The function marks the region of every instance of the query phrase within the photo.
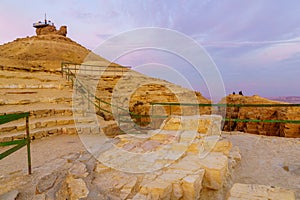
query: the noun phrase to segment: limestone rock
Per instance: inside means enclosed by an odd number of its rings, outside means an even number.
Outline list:
[[[36,29],[36,34],[39,35],[55,34],[56,32],[57,31],[55,26],[49,25],[45,27],[42,27]]]
[[[87,176],[88,174],[87,169],[85,164],[81,162],[78,162],[74,164],[69,170],[69,174],[73,176],[75,178],[83,178]]]
[[[243,184],[238,183],[234,184],[230,191],[228,195],[227,200],[254,200],[252,199],[259,200],[288,200],[295,200],[295,195],[293,191],[277,187],[261,185],[249,184]]]
[[[172,116],[165,120],[161,127],[162,130],[175,130],[192,131],[196,131],[199,133],[207,134],[211,135],[213,134],[215,135],[220,134],[220,130],[222,117],[217,115],[204,115],[198,116],[200,115],[196,115],[192,116]]]
[[[161,179],[157,179],[153,181],[146,184],[141,187],[140,193],[144,195],[147,195],[148,198],[152,200],[158,200],[162,199],[166,200],[171,198],[172,186],[172,184],[166,181],[160,180]]]
[[[64,36],[68,35],[67,34],[67,26],[61,26],[59,30],[56,30],[56,27],[53,25],[49,25],[45,27],[41,27],[36,29],[36,33],[38,36],[41,35],[45,35],[54,34]]]
[[[101,163],[97,163],[94,170],[95,172],[100,174],[101,173],[106,172],[110,170],[110,168],[106,166]]]
[[[13,191],[8,192],[4,194],[0,195],[0,199],[3,200],[1,199],[6,200],[14,200],[18,197],[19,193],[17,190],[13,190]]]
[[[230,151],[229,157],[235,160],[236,161],[241,161],[242,155],[241,157],[240,151],[238,147],[239,146],[235,146],[234,148],[233,146],[231,153]]]
[[[254,107],[230,107],[226,109],[226,117],[234,119],[249,119],[272,120],[300,120],[300,107],[261,107],[258,109]],[[300,137],[300,124],[282,123],[273,123],[251,122],[226,122],[224,126],[224,131],[239,131],[256,134],[263,135],[273,136],[292,137]],[[229,95],[221,101],[221,103],[236,104],[287,104],[284,102],[274,101],[254,95],[253,96]]]
[[[200,192],[202,188],[202,182],[205,170],[201,170],[198,174],[189,175],[184,178],[183,178],[182,182],[183,194],[183,200],[198,200],[200,197]]]
[[[46,200],[46,196],[43,192],[43,194],[38,194],[34,196],[32,200]]]
[[[225,139],[220,139],[222,140],[218,140],[215,144],[212,150],[214,152],[222,152],[226,155],[228,155],[232,147],[232,143],[229,141]]]
[[[57,32],[58,35],[66,36],[67,34],[67,26],[61,26],[59,30]]]
[[[66,182],[67,182],[70,196],[70,200],[79,200],[79,199],[87,197],[89,193],[89,191],[87,187],[85,182],[80,178],[76,179],[72,177],[68,176]]]
[[[41,178],[38,183],[36,187],[36,193],[39,194],[46,192],[48,190],[53,187],[55,182],[57,178],[57,175],[54,173],[47,175]]]
[[[113,124],[110,124],[102,128],[102,130],[107,137],[114,137],[123,133],[119,126],[115,123],[111,123]]]
[[[210,189],[216,190],[221,189],[224,184],[224,182],[228,169],[228,158],[224,155],[222,153],[216,152],[211,152],[204,158],[200,160],[201,166],[205,169],[204,182],[204,186]]]
[[[178,200],[182,198],[183,196],[183,192],[184,192],[182,187],[181,184],[182,183],[173,183],[172,186],[172,190],[171,199],[174,200]]]

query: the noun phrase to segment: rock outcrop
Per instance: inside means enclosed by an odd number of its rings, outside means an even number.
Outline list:
[[[47,25],[49,26],[41,27],[37,28],[36,31],[36,35],[42,35],[55,34],[65,36],[67,35],[67,26],[61,26],[59,30],[56,30],[56,27],[53,25]]]
[[[57,32],[58,35],[66,36],[67,34],[67,26],[61,26],[59,30]]]
[[[300,120],[300,107],[237,107],[227,107],[226,118],[239,119],[247,119],[270,120]],[[282,123],[274,123],[252,122],[226,122],[224,128],[225,131],[239,131],[256,134],[263,135],[273,136],[290,137],[300,137],[300,124]],[[288,104],[283,102],[274,101],[254,95],[255,96],[230,95],[225,98],[220,102],[230,104]]]

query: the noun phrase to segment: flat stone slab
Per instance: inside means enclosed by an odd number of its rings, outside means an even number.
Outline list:
[[[3,200],[1,199],[6,200],[14,200],[18,197],[19,193],[19,191],[15,190],[13,190],[4,194],[0,195],[0,199]]]

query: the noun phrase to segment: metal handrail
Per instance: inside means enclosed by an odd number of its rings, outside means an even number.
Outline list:
[[[291,104],[287,103],[277,104],[199,104],[187,103],[167,102],[150,102],[151,106],[171,106],[169,107],[176,106],[188,106],[207,107],[236,107],[240,108],[245,107],[300,107],[300,104]],[[239,119],[225,118],[222,120],[226,121],[239,122],[254,122],[273,123],[285,123],[300,124],[300,120],[274,120],[246,119]],[[171,112],[170,115],[172,114]]]
[[[0,117],[0,124],[3,124],[20,119],[25,117],[26,125],[26,138],[21,140],[17,140],[4,142],[0,142],[0,146],[6,146],[17,145],[13,147],[0,154],[0,160],[1,160],[6,157],[15,152],[23,147],[27,145],[27,154],[28,170],[28,174],[30,174],[32,173],[31,168],[31,161],[30,146],[30,142],[29,123],[29,119],[30,113],[28,112],[24,112],[26,113],[18,113],[2,115]]]

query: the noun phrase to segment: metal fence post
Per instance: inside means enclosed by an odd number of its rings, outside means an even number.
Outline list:
[[[32,173],[31,166],[31,160],[30,145],[31,140],[30,142],[29,124],[29,116],[26,116],[26,128],[27,144],[27,150],[28,166],[28,174],[31,174]]]

